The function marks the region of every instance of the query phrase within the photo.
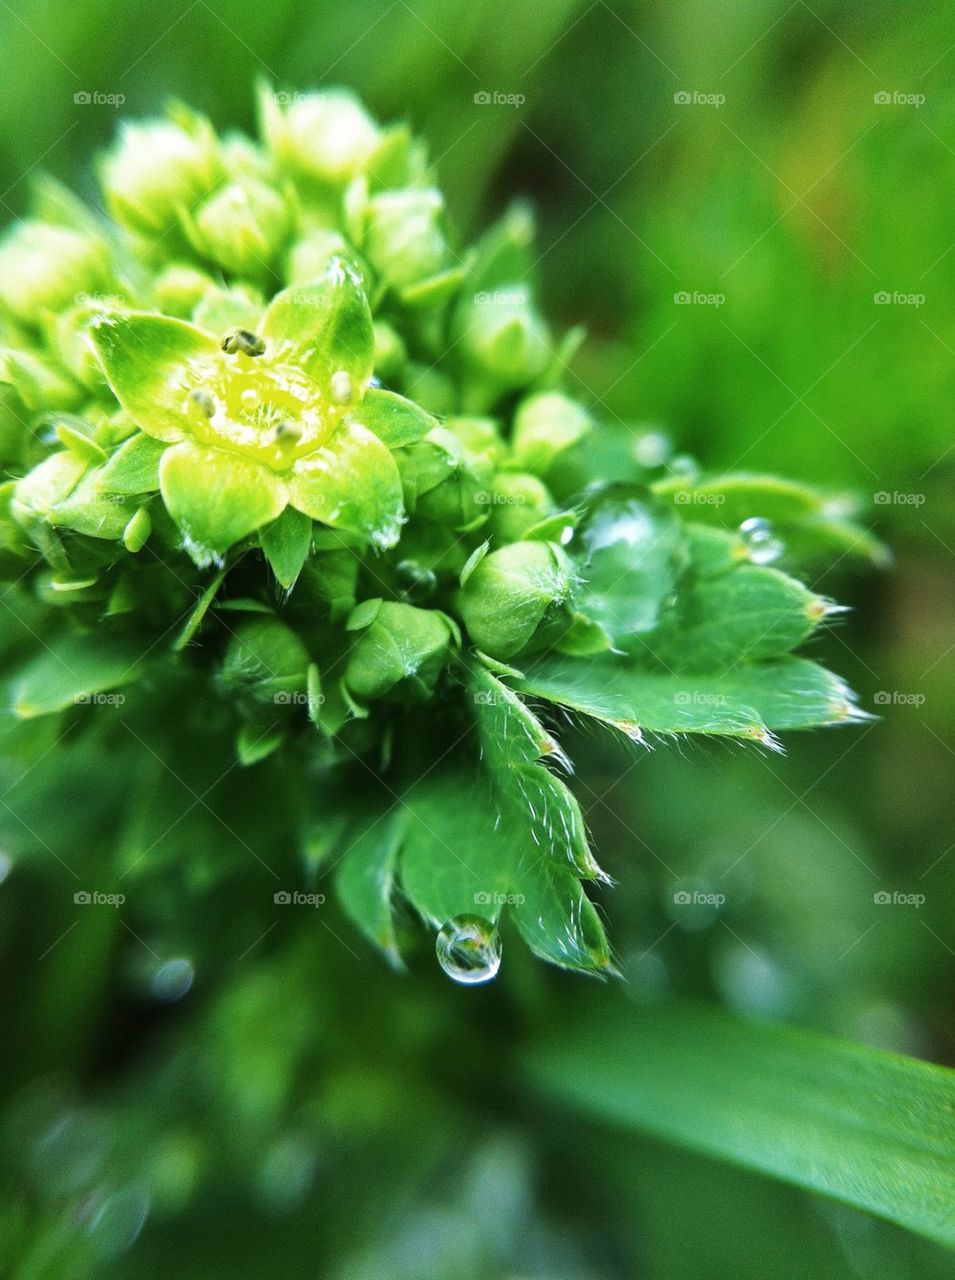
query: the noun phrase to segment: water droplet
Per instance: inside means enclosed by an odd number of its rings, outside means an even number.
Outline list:
[[[175,1003],[188,993],[194,981],[195,971],[191,961],[183,957],[167,960],[158,966],[151,977],[150,990],[155,998],[168,1003]]]
[[[672,442],[666,434],[660,431],[650,431],[638,437],[633,443],[632,450],[635,460],[642,466],[649,469],[661,466],[666,462],[672,451]]]
[[[149,1196],[140,1188],[131,1188],[113,1193],[90,1220],[87,1230],[101,1256],[113,1259],[128,1250],[140,1234],[149,1213]]]
[[[260,401],[260,396],[258,391],[254,388],[248,387],[241,391],[241,402],[244,408],[250,411],[255,409],[258,405]]]
[[[774,563],[783,555],[785,548],[783,541],[776,536],[772,522],[760,517],[751,517],[741,523],[738,531],[746,547],[750,562],[759,565],[766,565]]]
[[[466,985],[474,985],[494,979],[499,969],[501,960],[501,941],[496,929],[486,918],[470,915],[462,915],[452,919],[441,929],[436,940],[436,954],[442,968],[454,981]]]
[[[669,470],[672,475],[694,482],[698,479],[700,474],[699,467],[696,461],[691,455],[683,454],[673,455],[669,462]]]

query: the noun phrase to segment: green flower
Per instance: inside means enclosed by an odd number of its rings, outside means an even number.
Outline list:
[[[396,543],[404,518],[400,477],[393,456],[376,429],[386,431],[407,401],[367,390],[372,372],[374,339],[371,316],[359,276],[346,259],[334,257],[319,281],[286,289],[273,298],[255,335],[242,329],[218,338],[183,320],[137,312],[102,314],[93,321],[92,336],[106,379],[126,412],[145,433],[169,445],[161,459],[159,474],[162,497],[195,561],[202,566],[219,559],[233,544],[279,517],[288,505],[305,516],[384,549]],[[426,418],[410,404],[407,412]]]

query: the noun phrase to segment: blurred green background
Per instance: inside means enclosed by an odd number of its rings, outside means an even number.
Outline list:
[[[612,418],[665,432],[710,469],[772,470],[856,492],[864,517],[893,547],[895,564],[880,575],[843,560],[812,584],[854,607],[815,647],[883,719],[873,727],[790,737],[785,759],[725,747],[666,745],[622,759],[594,739],[577,790],[616,890],[600,895],[626,978],[618,999],[647,1002],[681,991],[946,1063],[955,1064],[952,814],[953,642],[955,271],[955,11],[939,0],[913,8],[879,0],[631,5],[565,0],[523,9],[506,0],[325,3],[88,0],[82,7],[33,0],[0,7],[5,89],[0,99],[0,201],[11,218],[26,208],[31,175],[46,169],[94,198],[91,155],[109,141],[120,114],[149,115],[175,95],[226,125],[251,128],[255,77],[289,90],[346,83],[384,120],[405,116],[426,136],[462,235],[471,235],[515,196],[528,195],[538,212],[545,301],[556,321],[589,327],[573,376],[576,391]],[[571,1022],[594,988],[536,965],[512,947],[491,990],[449,989],[423,947],[406,977],[391,975],[341,924],[297,934],[280,927],[258,944],[255,917],[191,918],[185,872],[167,874],[162,909],[70,925],[60,867],[42,856],[4,885],[2,925],[7,1156],[0,1271],[19,1276],[252,1277],[277,1264],[285,1276],[376,1277],[909,1277],[953,1274],[942,1252],[862,1215],[680,1152],[573,1123],[521,1085],[518,1062],[541,1029]],[[57,824],[87,871],[115,814],[116,797],[94,803],[64,745],[22,785],[3,813],[10,854],[31,845],[21,817],[58,778]],[[153,954],[189,959],[195,979],[188,993],[157,999],[139,929]],[[674,886],[688,882],[726,895],[723,910],[689,920],[672,912]],[[237,855],[200,809],[179,836]],[[85,1205],[80,1193],[108,1168],[108,1197]],[[879,904],[877,893],[919,894],[922,905]],[[221,803],[241,815],[241,783]],[[480,102],[485,94],[519,95],[520,103]],[[151,1201],[139,1187],[148,1163]]]

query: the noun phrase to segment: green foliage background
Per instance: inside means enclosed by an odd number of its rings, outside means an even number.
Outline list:
[[[887,574],[837,564],[812,585],[855,606],[818,650],[884,719],[874,727],[789,737],[785,760],[727,747],[663,747],[620,761],[600,738],[576,746],[591,757],[578,791],[615,890],[600,895],[626,978],[611,1002],[644,1006],[673,991],[951,1065],[955,874],[951,848],[952,684],[952,410],[955,154],[955,18],[946,4],[816,3],[629,5],[573,0],[516,8],[509,0],[250,4],[34,1],[0,8],[6,89],[0,100],[0,199],[9,217],[25,208],[30,174],[43,167],[91,194],[90,154],[113,134],[116,110],[73,101],[83,91],[125,95],[121,113],[147,115],[175,94],[224,125],[251,127],[253,77],[291,89],[346,83],[384,120],[404,115],[428,137],[457,222],[472,234],[516,194],[528,194],[540,213],[545,297],[557,322],[586,322],[590,336],[575,366],[581,393],[629,425],[656,424],[715,470],[744,466],[849,487],[897,557]],[[256,1276],[276,1264],[289,1276],[378,1277],[947,1276],[952,1262],[940,1249],[858,1212],[614,1129],[575,1121],[539,1091],[523,1064],[543,1034],[571,1036],[594,996],[591,984],[539,968],[513,947],[490,990],[451,989],[423,948],[408,976],[394,976],[329,916],[308,937],[281,924],[258,943],[239,917],[210,922],[205,955],[176,895],[194,861],[245,856],[200,809],[185,826],[169,878],[164,955],[181,955],[188,938],[197,981],[181,1003],[158,1009],[142,990],[143,945],[107,911],[71,926],[71,888],[53,858],[11,876],[2,891],[4,1083],[7,1181],[0,1246],[14,1275]],[[118,816],[107,778],[92,792],[67,749],[53,749],[31,779],[5,767],[3,812],[12,850],[29,837],[13,812],[57,777],[57,823],[87,876]],[[109,1147],[114,1179],[152,1152],[167,1186],[134,1251],[116,1256],[139,1210],[132,1190],[107,1225],[62,1253],[73,1177],[99,1143]],[[726,906],[691,923],[671,910],[675,886],[719,890]],[[920,907],[876,903],[884,891],[925,895]],[[524,95],[520,106],[475,103],[479,92]],[[724,296],[722,306],[674,303],[678,292]],[[241,832],[241,781],[226,798]],[[876,102],[877,94],[924,96],[924,102]],[[879,305],[878,292],[925,299]],[[673,97],[723,94],[722,105]]]

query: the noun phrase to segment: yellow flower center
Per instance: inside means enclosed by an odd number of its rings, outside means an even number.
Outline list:
[[[292,364],[267,363],[262,358],[236,353],[213,359],[205,357],[192,359],[174,373],[172,388],[194,440],[241,453],[279,472],[288,472],[295,462],[328,442],[346,410],[338,386],[322,387]]]

